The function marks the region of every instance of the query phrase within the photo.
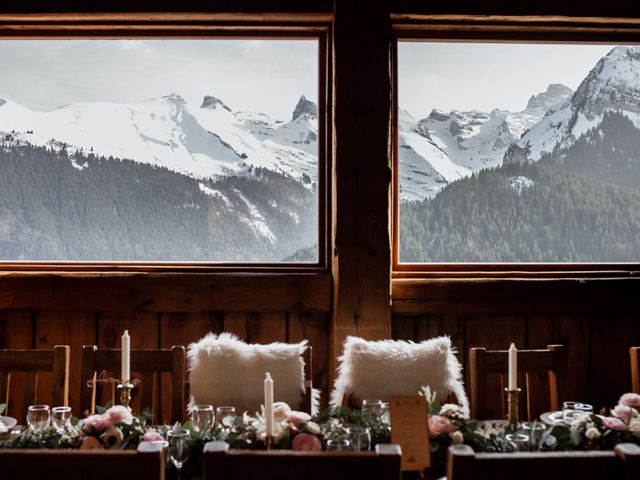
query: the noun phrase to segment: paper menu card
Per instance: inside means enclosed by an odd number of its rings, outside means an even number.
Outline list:
[[[391,439],[392,443],[400,445],[402,453],[401,467],[403,471],[421,471],[431,465],[429,432],[428,431],[428,408],[426,400],[423,396],[396,396],[390,397],[389,402],[391,429]]]

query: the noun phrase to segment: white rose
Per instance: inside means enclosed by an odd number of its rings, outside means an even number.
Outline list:
[[[640,417],[635,417],[637,418],[632,419],[629,424],[628,426],[628,430],[634,434],[637,438],[640,438]]]
[[[306,425],[307,431],[312,434],[316,435],[320,434],[321,430],[319,426],[316,422],[312,421],[308,421]]]
[[[462,444],[464,440],[463,434],[459,431],[455,431],[450,434],[452,441],[453,444]]]
[[[601,434],[597,428],[593,427],[586,429],[585,435],[589,440],[593,440],[598,439],[601,435]]]

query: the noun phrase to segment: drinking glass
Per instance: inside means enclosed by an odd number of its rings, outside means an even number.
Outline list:
[[[507,434],[505,437],[507,441],[507,451],[513,451],[511,452],[520,451],[529,451],[529,436],[525,434],[521,433],[516,433],[512,434]]]
[[[225,429],[230,429],[233,424],[236,417],[236,412],[235,407],[231,406],[221,406],[216,408],[216,417],[218,421]]]
[[[214,409],[212,405],[195,405],[192,409],[192,422],[195,430],[199,431],[203,431],[212,427],[215,419],[214,414]]]
[[[183,463],[188,459],[189,453],[189,440],[190,436],[188,431],[172,431],[167,432],[167,440],[169,444],[169,454],[172,462],[178,471],[179,476]]]
[[[350,428],[349,440],[354,451],[369,451],[371,446],[371,437],[369,428],[356,426]]]
[[[335,438],[326,440],[326,451],[347,451],[351,450],[351,445],[350,441],[345,438]]]
[[[50,420],[50,409],[48,405],[33,405],[28,407],[27,419],[27,423],[29,427],[33,430],[43,429],[49,426]]]
[[[380,417],[381,422],[385,424],[386,425],[390,425],[390,418],[389,403],[387,402],[383,402],[381,408],[381,419]]]
[[[374,415],[380,415],[382,412],[382,401],[377,399],[366,399],[362,401],[362,405],[361,409],[363,413],[368,413]]]
[[[165,440],[156,440],[150,443],[161,445],[159,446],[161,446],[165,456],[165,462],[168,464],[171,460],[171,458],[169,448],[169,442]]]
[[[72,413],[71,407],[65,406],[56,406],[51,411],[51,419],[54,427],[61,433],[65,431],[70,425]]]
[[[582,413],[593,413],[593,405],[572,401],[568,401],[563,403],[563,420],[566,424],[570,424],[579,417]]]
[[[547,429],[545,425],[537,422],[524,422],[522,425],[519,433],[526,434],[529,438],[529,442],[530,450],[535,451],[539,450],[541,446],[540,442],[546,430]]]

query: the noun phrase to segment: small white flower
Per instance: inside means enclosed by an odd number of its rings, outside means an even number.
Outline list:
[[[632,433],[638,438],[640,438],[640,417],[635,417],[637,418],[632,419],[629,424],[628,426],[628,430]]]
[[[589,440],[593,440],[598,439],[601,435],[600,431],[596,428],[595,427],[591,427],[586,430],[585,435]]]
[[[320,434],[321,430],[319,426],[316,422],[312,421],[309,421],[306,425],[307,431],[312,434],[316,435]]]
[[[443,404],[438,415],[442,415],[440,416],[455,417],[462,416],[461,408],[457,405],[448,403],[450,404]]]
[[[464,440],[463,434],[459,431],[455,431],[450,434],[452,441],[453,444],[462,444]]]

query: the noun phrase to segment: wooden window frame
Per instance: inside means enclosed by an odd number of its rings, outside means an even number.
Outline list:
[[[331,106],[332,92],[331,23],[332,15],[327,13],[81,13],[46,13],[42,14],[0,14],[0,40],[33,39],[202,39],[206,38],[314,39],[318,42],[318,206],[318,261],[311,263],[270,263],[266,262],[244,263],[219,262],[105,261],[0,261],[0,272],[40,273],[44,272],[71,273],[86,272],[103,273],[156,273],[160,274],[241,273],[251,272],[265,275],[285,273],[328,273],[330,264],[332,132]]]
[[[640,262],[603,263],[521,263],[471,262],[399,263],[398,138],[398,73],[397,50],[398,41],[496,42],[513,43],[619,43],[640,44],[640,19],[624,18],[547,16],[517,16],[431,15],[403,13],[391,14],[393,32],[392,49],[392,117],[393,121],[392,146],[393,163],[392,200],[392,278],[407,281],[411,279],[434,279],[470,280],[510,278],[537,280],[572,278],[631,278],[640,276]],[[403,289],[399,285],[394,285],[394,291]]]

